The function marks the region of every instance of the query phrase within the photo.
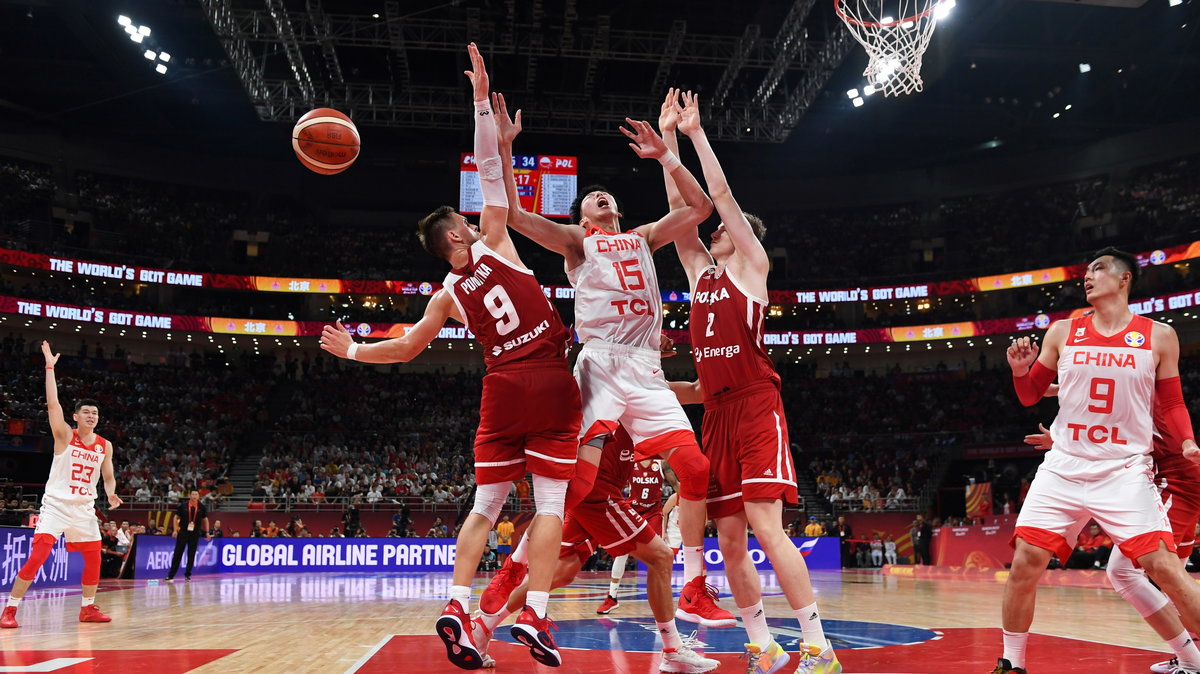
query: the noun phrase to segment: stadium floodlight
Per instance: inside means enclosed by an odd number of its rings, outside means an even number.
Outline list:
[[[151,33],[151,29],[147,26],[138,26],[138,31],[141,35],[145,36],[149,36]]]
[[[934,16],[936,20],[943,20],[948,16],[950,12],[956,5],[956,0],[945,0],[934,7]]]
[[[882,27],[887,28],[891,28],[895,26],[896,21],[892,16],[886,16],[881,19],[880,23]]]
[[[863,87],[862,92],[864,97],[874,94],[877,90],[873,85],[868,84]]]
[[[1080,63],[1078,67],[1080,73],[1087,73],[1091,71],[1091,65],[1087,63]]]
[[[167,70],[167,66],[161,63],[157,65],[155,69],[158,73],[162,74],[166,74]]]
[[[857,88],[853,88],[855,89],[848,90],[847,93],[848,98],[854,99],[859,97],[859,92]]]
[[[139,33],[135,33],[129,36],[132,42],[139,43],[139,44],[143,42],[144,36]]]
[[[157,53],[152,50],[146,50],[144,53],[144,57],[148,60],[154,60],[158,57]]]
[[[133,23],[129,17],[122,15],[120,15],[117,20],[118,24],[122,26],[129,26]]]
[[[1179,5],[1183,4],[1183,0],[1168,0],[1168,5],[1171,7],[1179,6]]]
[[[862,107],[864,103],[864,99],[862,98],[854,98],[853,103],[854,107]]]
[[[125,25],[125,32],[130,35],[137,34],[137,28],[131,25]]]
[[[1068,111],[1072,109],[1073,105],[1069,104],[1067,104],[1064,109],[1066,111]]]
[[[170,54],[164,51],[159,54],[159,59],[165,62],[169,62],[171,58]]]
[[[1057,112],[1053,114],[1053,118],[1056,119],[1060,118],[1061,115],[1062,114]]]

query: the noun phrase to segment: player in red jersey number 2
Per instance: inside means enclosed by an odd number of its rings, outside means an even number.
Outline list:
[[[546,615],[550,584],[559,552],[567,486],[575,471],[580,414],[579,393],[565,356],[570,334],[531,271],[521,262],[506,227],[508,208],[496,142],[496,130],[488,95],[488,79],[481,55],[473,43],[470,47],[475,108],[475,150],[484,203],[480,219],[482,234],[446,205],[421,220],[419,233],[426,250],[453,266],[441,289],[430,301],[422,318],[407,335],[375,344],[355,344],[342,325],[324,328],[321,347],[337,356],[373,363],[405,362],[418,355],[435,337],[450,316],[467,325],[484,348],[486,368],[474,449],[476,486],[475,503],[459,534],[450,600],[437,622],[437,633],[446,645],[449,661],[463,669],[477,669],[492,664],[476,643],[483,628],[469,617],[471,583],[486,545],[488,533],[497,520],[513,482],[531,471],[537,512],[529,529],[529,561],[530,589],[527,604],[511,629],[513,637],[530,648],[532,658],[545,665],[559,666],[562,659],[550,633],[553,624]]]
[[[671,91],[664,102],[660,122],[668,146],[674,145],[674,126],[690,138],[700,160],[707,187],[722,222],[711,237],[711,249],[706,249],[698,236],[678,237],[675,247],[689,279],[692,300],[689,327],[698,381],[671,383],[682,403],[705,403],[702,444],[712,466],[707,502],[708,514],[716,523],[728,581],[749,636],[747,647],[748,673],[780,672],[791,657],[770,635],[761,598],[761,580],[748,554],[747,523],[769,559],[803,632],[797,672],[808,674],[835,674],[842,670],[831,644],[825,637],[806,563],[782,529],[783,501],[798,502],[796,479],[780,391],[780,379],[763,345],[769,260],[760,240],[764,232],[759,219],[746,215],[734,198],[721,167],[700,124],[699,100],[689,92],[683,94],[684,106],[678,106],[679,92]],[[672,205],[679,203],[671,174],[665,177]]]
[[[116,493],[112,443],[94,433],[100,417],[96,401],[82,398],[76,402],[73,418],[78,427],[74,430],[66,423],[59,399],[54,369],[60,355],[53,353],[48,342],[42,341],[42,350],[45,362],[45,381],[48,416],[54,440],[54,454],[29,557],[20,570],[0,619],[0,628],[18,628],[16,613],[21,601],[61,535],[65,534],[67,551],[80,551],[85,558],[82,580],[82,605],[79,615],[79,622],[110,622],[111,618],[104,614],[94,602],[101,572],[101,537],[94,507],[99,479],[103,474],[109,507],[115,509],[123,503]]]
[[[1071,552],[1067,537],[1084,521],[1093,517],[1136,567],[1141,567],[1175,604],[1187,629],[1195,633],[1200,625],[1200,591],[1179,562],[1167,514],[1153,482],[1152,447],[1157,405],[1162,430],[1189,459],[1200,457],[1183,397],[1178,372],[1179,341],[1172,327],[1135,315],[1128,309],[1129,295],[1140,270],[1134,256],[1108,247],[1095,255],[1084,276],[1084,292],[1095,313],[1050,325],[1041,350],[1027,337],[1015,340],[1006,352],[1018,398],[1027,407],[1040,401],[1057,375],[1060,408],[1053,433],[1053,448],[1047,453],[1029,490],[1013,536],[1014,557],[1003,600],[1004,651],[992,674],[1025,674],[1027,634],[1032,621],[1038,580],[1054,552],[1064,560]]]

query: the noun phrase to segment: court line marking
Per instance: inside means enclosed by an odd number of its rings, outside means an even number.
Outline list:
[[[393,638],[400,635],[388,634],[369,651],[355,662],[350,668],[346,670],[345,674],[352,674],[356,672],[372,658]]]

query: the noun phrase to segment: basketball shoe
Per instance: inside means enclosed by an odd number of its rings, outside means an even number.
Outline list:
[[[716,660],[704,657],[688,647],[684,646],[677,649],[663,649],[660,672],[671,672],[676,673],[699,674],[713,671],[721,664]]]
[[[0,616],[0,628],[16,628],[20,626],[16,619],[17,606],[6,606]]]
[[[800,660],[795,674],[840,674],[843,670],[834,650],[831,646],[823,650],[816,646],[802,643],[800,647]],[[1024,674],[1023,669],[1020,674]]]
[[[448,661],[460,668],[470,670],[482,668],[484,659],[473,638],[473,625],[458,600],[450,600],[435,625],[436,633],[446,646]]]
[[[1150,666],[1150,671],[1154,674],[1171,674],[1175,669],[1179,667],[1179,661],[1177,657],[1172,657],[1170,660],[1157,663]]]
[[[607,595],[605,599],[599,607],[597,608],[596,613],[601,615],[605,615],[609,613],[619,606],[618,600],[611,595]]]
[[[1015,667],[1006,659],[1000,657],[994,670],[992,670],[991,674],[1027,674],[1026,668]]]
[[[512,637],[530,649],[531,656],[536,661],[547,666],[556,667],[562,665],[562,659],[550,630],[557,630],[557,626],[548,617],[539,618],[531,607],[525,606],[511,630]]]
[[[79,618],[79,622],[93,622],[104,623],[111,622],[111,618],[103,613],[95,603],[87,606],[81,607]]]
[[[718,592],[713,586],[707,585],[705,576],[701,575],[686,584],[681,590],[676,616],[678,619],[711,627],[733,627],[736,623],[736,619],[730,612],[719,607],[716,603]]]
[[[746,652],[742,657],[747,660],[746,674],[774,674],[783,670],[790,660],[789,654],[773,639],[766,648],[752,643],[746,645]]]
[[[492,615],[502,611],[513,591],[524,581],[528,568],[526,564],[513,562],[510,556],[492,579],[481,595],[479,602],[479,607],[482,612]]]

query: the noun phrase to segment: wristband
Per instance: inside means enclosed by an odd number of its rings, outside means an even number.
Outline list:
[[[53,370],[55,369],[54,366],[46,366],[45,369],[48,370]]]
[[[347,357],[351,360],[357,360],[356,355],[359,348],[360,344],[356,342],[352,342],[347,352]]]
[[[672,151],[667,150],[664,154],[659,157],[658,160],[666,171],[670,172],[682,164],[677,156]]]
[[[482,116],[490,115],[492,111],[491,105],[489,100],[485,99],[486,100],[478,100],[474,101],[475,110]]]

